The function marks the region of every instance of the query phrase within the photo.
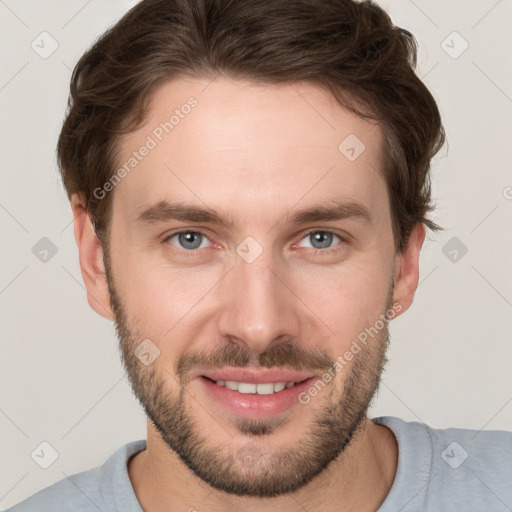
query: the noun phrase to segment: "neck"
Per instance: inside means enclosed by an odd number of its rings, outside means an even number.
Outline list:
[[[243,510],[247,512],[265,512],[269,511],[294,512],[298,509],[344,512],[366,510],[377,510],[389,493],[395,476],[398,459],[398,447],[393,433],[386,427],[365,419],[361,428],[344,451],[328,468],[302,488],[290,494],[271,498],[239,497],[212,488],[186,468],[175,452],[170,449],[149,421],[148,426],[147,449],[132,457],[128,464],[128,471],[137,499],[145,512],[189,511],[206,512],[233,512]]]

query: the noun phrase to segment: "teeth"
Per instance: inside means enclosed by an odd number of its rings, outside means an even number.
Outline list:
[[[238,392],[246,394],[252,393],[256,393],[257,391],[257,385],[252,383],[238,383]]]
[[[258,383],[259,384],[217,380],[216,384],[227,388],[231,390],[237,391],[243,394],[251,394],[268,395],[293,387],[296,382]]]
[[[276,389],[274,388],[278,385],[277,384],[269,383],[260,383],[254,386],[256,388],[255,392],[260,395],[268,395],[272,394],[276,391],[280,391],[280,389]],[[240,383],[238,391],[241,392],[240,387],[244,385]]]
[[[274,391],[277,392],[284,390],[286,387],[286,383],[284,382],[274,383]],[[290,384],[293,385],[293,383]]]

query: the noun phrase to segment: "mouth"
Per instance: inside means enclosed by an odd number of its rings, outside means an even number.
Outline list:
[[[196,376],[195,380],[201,386],[201,390],[215,406],[239,417],[255,419],[260,418],[269,418],[289,411],[294,407],[301,405],[298,400],[300,393],[305,391],[317,378],[314,374],[305,372],[297,372],[284,370],[262,369],[224,369],[204,373]]]
[[[218,380],[214,380],[204,377],[219,386],[224,387],[230,390],[245,394],[270,395],[281,392],[286,389],[290,389],[299,383],[293,381],[283,382],[271,382],[257,383],[242,382]]]

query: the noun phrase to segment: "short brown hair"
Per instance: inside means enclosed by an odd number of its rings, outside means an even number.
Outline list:
[[[100,37],[78,62],[72,75],[68,111],[58,142],[58,161],[67,194],[80,193],[100,240],[108,244],[111,215],[111,194],[100,200],[93,191],[105,184],[115,172],[117,146],[120,136],[136,128],[143,122],[151,95],[159,84],[179,76],[214,77],[220,74],[237,79],[246,79],[269,84],[280,84],[307,81],[326,88],[342,106],[364,119],[381,123],[384,137],[384,159],[382,171],[387,183],[395,245],[397,250],[402,251],[414,226],[422,222],[434,231],[442,228],[426,217],[431,210],[430,161],[444,144],[445,135],[437,105],[429,90],[415,74],[417,42],[411,33],[394,25],[388,15],[374,1],[334,0],[143,0]]]

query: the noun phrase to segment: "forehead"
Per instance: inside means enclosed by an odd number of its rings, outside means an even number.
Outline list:
[[[328,92],[318,86],[303,82],[284,85],[264,85],[251,82],[221,78],[211,80],[187,77],[167,82],[158,88],[152,97],[144,125],[126,136],[120,142],[117,165],[128,171],[116,187],[113,199],[114,215],[117,210],[132,221],[146,207],[165,200],[213,206],[218,211],[229,211],[230,218],[250,220],[256,211],[263,222],[266,214],[274,218],[278,211],[284,212],[298,205],[305,207],[324,201],[348,199],[362,203],[375,215],[386,213],[387,193],[381,171],[382,153],[382,132],[378,125],[368,123],[340,106]]]

